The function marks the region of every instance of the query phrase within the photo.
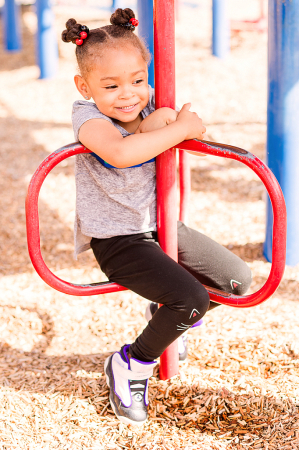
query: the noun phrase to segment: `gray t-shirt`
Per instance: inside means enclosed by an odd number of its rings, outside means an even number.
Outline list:
[[[90,248],[91,237],[100,238],[109,238],[115,236],[141,233],[156,230],[156,168],[154,159],[134,167],[118,169],[111,166],[92,154],[81,154],[76,156],[75,172],[76,188],[75,246],[75,258],[80,253]],[[73,103],[72,119],[75,138],[77,142],[80,128],[86,121],[97,118],[106,120],[113,124],[120,132],[124,138],[130,134],[113,120],[100,112],[95,103],[80,100]],[[149,86],[150,97],[147,105],[141,112],[143,119],[155,110],[154,103],[154,90]]]

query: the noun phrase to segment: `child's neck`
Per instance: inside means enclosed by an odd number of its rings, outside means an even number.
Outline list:
[[[123,122],[116,120],[114,121],[128,132],[131,134],[134,134],[138,128],[143,119],[141,113],[140,113],[133,122]]]

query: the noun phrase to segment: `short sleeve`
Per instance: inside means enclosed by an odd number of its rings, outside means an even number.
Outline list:
[[[153,112],[155,111],[155,95],[154,90],[149,84],[149,100],[146,106],[141,112],[143,119]]]
[[[155,93],[154,88],[152,88],[149,84],[149,100],[148,105],[152,113],[155,109]]]
[[[108,121],[113,124],[113,122],[111,119],[100,112],[95,103],[79,100],[74,102],[72,112],[72,121],[75,139],[77,142],[79,139],[79,131],[82,125],[87,121],[93,119],[103,119]]]

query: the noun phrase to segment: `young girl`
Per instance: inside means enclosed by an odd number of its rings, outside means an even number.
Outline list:
[[[155,156],[187,139],[202,139],[205,128],[197,114],[189,111],[191,104],[185,104],[179,113],[167,107],[155,111],[153,90],[148,84],[147,66],[150,58],[146,47],[133,32],[138,23],[132,9],[117,9],[110,19],[111,25],[89,31],[87,27],[70,18],[62,35],[62,41],[76,43],[76,55],[80,74],[75,76],[76,87],[85,100],[93,98],[93,102],[79,100],[74,103],[72,116],[75,138],[94,153],[76,156],[76,186],[77,194],[75,231],[76,253],[84,251],[91,247],[102,271],[113,281],[162,306],[158,309],[151,308],[152,316],[147,326],[132,344],[125,345],[106,360],[104,368],[110,392],[110,403],[117,417],[126,424],[142,425],[147,417],[148,393],[148,379],[152,375],[156,360],[170,344],[204,316],[207,310],[218,305],[209,301],[209,296],[203,284],[240,295],[244,294],[251,282],[251,273],[247,265],[235,255],[209,238],[187,227],[182,222],[178,223],[178,264],[161,250],[157,242]]]

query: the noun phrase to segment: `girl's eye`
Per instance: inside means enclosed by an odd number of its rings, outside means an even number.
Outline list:
[[[106,86],[105,89],[114,89],[118,87],[115,85],[111,85],[113,86]]]
[[[138,79],[140,80],[137,80],[133,83],[138,84],[139,84],[143,82],[145,80],[142,79]]]

